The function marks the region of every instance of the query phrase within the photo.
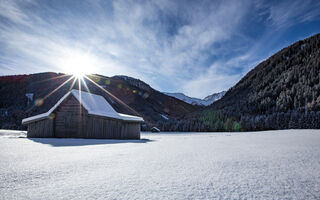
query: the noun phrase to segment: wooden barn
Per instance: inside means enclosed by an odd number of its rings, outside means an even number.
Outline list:
[[[140,139],[140,124],[144,121],[141,117],[117,113],[107,101],[102,96],[76,90],[71,90],[60,99],[48,112],[27,118],[22,120],[22,124],[27,125],[28,126],[27,137],[34,137],[38,138],[43,137],[74,138],[93,138],[116,139]]]

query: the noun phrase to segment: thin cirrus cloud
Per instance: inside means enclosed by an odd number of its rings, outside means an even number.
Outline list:
[[[202,98],[215,92],[226,90],[240,80],[242,76],[261,61],[289,43],[315,33],[320,29],[313,24],[319,22],[320,4],[316,1],[301,0],[291,1],[240,1],[236,0],[224,1],[85,1],[70,1],[0,0],[0,75],[30,73],[47,71],[68,72],[68,64],[78,62],[69,62],[74,58],[87,58],[91,72],[109,76],[121,74],[139,78],[159,90],[171,92],[183,92],[191,96]],[[295,33],[299,25],[310,26],[308,31]],[[289,35],[289,40],[283,41]]]

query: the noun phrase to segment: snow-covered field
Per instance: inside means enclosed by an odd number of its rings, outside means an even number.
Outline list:
[[[7,199],[173,199],[320,199],[320,130],[286,130],[284,131],[274,131],[243,133],[193,133],[161,134],[143,133],[141,141],[115,140],[54,139],[25,139],[22,132],[0,131],[0,199]]]

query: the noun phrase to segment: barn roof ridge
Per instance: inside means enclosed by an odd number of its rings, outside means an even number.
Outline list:
[[[143,118],[136,116],[119,113],[115,111],[113,107],[109,104],[103,96],[90,93],[74,89],[72,90],[71,90],[67,93],[48,111],[47,112],[30,117],[26,118],[22,120],[22,124],[26,124],[35,121],[43,119],[48,118],[57,107],[71,94],[77,99],[88,112],[88,114],[117,119],[124,120],[124,121],[143,122]]]

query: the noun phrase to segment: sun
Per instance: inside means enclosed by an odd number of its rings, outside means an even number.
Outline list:
[[[77,78],[81,79],[85,76],[94,73],[94,70],[97,64],[97,61],[94,56],[90,55],[92,54],[85,53],[78,51],[72,51],[67,53],[60,59],[59,64],[65,73],[70,74]]]
[[[82,78],[88,74],[89,73],[86,73],[82,71],[75,71],[69,74],[72,74],[75,78],[80,79],[84,79]]]

